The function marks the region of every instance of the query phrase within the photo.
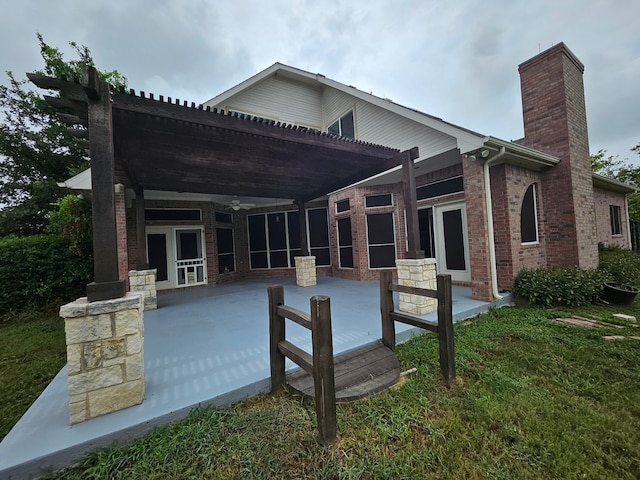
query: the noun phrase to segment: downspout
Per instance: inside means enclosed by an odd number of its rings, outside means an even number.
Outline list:
[[[490,165],[494,163],[505,155],[505,148],[503,145],[497,155],[485,161],[483,167],[485,193],[485,197],[487,214],[489,244],[489,250],[490,270],[492,294],[497,299],[502,299],[503,297],[498,291],[496,258],[493,219],[491,195],[490,175],[489,170]]]
[[[626,225],[627,233],[627,238],[629,249],[633,249],[632,239],[631,237],[630,220],[628,204],[628,194],[625,194],[624,198],[625,202]]]

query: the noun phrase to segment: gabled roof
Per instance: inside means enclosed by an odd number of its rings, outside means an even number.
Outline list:
[[[442,119],[411,108],[400,105],[388,99],[384,99],[328,78],[321,74],[316,74],[279,63],[274,63],[273,65],[220,94],[205,102],[204,105],[219,105],[241,92],[255,85],[268,78],[278,75],[305,83],[330,87],[364,101],[446,134],[457,139],[458,147],[463,154],[481,148],[484,135],[448,122]]]

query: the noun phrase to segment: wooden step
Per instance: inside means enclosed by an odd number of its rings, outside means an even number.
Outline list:
[[[392,350],[379,343],[374,343],[334,357],[334,372],[336,395],[336,402],[347,402],[370,396],[385,390],[397,383],[400,377],[400,366],[397,358]],[[287,375],[287,382],[292,389],[298,393],[309,397],[314,398],[314,386],[312,376],[303,370]]]

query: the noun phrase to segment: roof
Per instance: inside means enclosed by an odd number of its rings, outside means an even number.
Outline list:
[[[129,183],[136,189],[278,198],[308,201],[399,165],[403,157],[399,150],[269,121],[242,119],[221,112],[170,99],[121,90],[111,94],[111,107],[113,122],[113,141],[117,175],[116,181]],[[66,111],[66,121],[73,125],[88,123],[86,96],[80,82],[29,74],[30,80],[39,87],[64,91],[66,99],[47,98],[53,105]]]
[[[619,193],[625,194],[636,193],[639,189],[632,185],[607,177],[599,175],[594,173],[592,174],[593,182],[594,187]]]
[[[439,131],[457,139],[458,147],[463,154],[472,151],[482,146],[482,139],[486,136],[481,134],[412,108],[406,107],[387,99],[379,97],[331,79],[321,74],[316,74],[280,63],[274,63],[273,65],[203,103],[207,105],[217,105],[225,102],[226,100],[268,78],[279,75],[306,83],[312,83],[330,87],[394,113]]]

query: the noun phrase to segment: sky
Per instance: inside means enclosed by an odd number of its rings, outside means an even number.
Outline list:
[[[60,48],[66,59],[75,59],[69,41],[88,46],[99,70],[117,70],[127,77],[130,88],[200,104],[277,62],[316,73],[486,135],[512,141],[523,136],[518,64],[563,41],[585,66],[584,81],[591,153],[604,148],[608,153],[640,166],[640,156],[629,150],[640,142],[640,35],[637,24],[640,14],[640,1],[636,0],[283,0],[0,0],[0,84],[7,84],[6,70],[23,79],[25,73],[43,68],[35,32],[41,32],[47,44]]]

